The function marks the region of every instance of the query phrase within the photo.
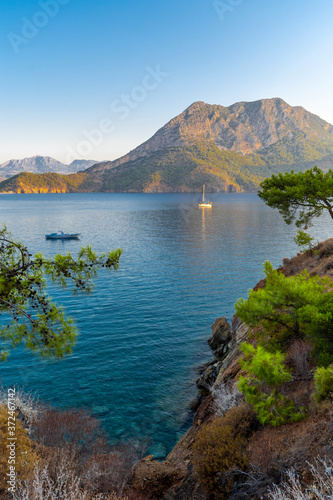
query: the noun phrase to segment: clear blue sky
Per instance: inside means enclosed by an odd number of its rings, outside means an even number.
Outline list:
[[[2,0],[0,8],[0,89],[1,109],[0,132],[1,141],[0,162],[13,158],[21,158],[38,154],[52,156],[61,161],[72,160],[70,150],[85,152],[81,156],[98,160],[114,159],[126,153],[148,138],[169,120],[197,100],[228,106],[238,101],[249,101],[271,97],[281,97],[292,105],[301,105],[333,124],[333,102],[332,98],[333,0],[220,0],[218,13],[213,0],[170,0],[161,2],[150,0]],[[151,77],[158,66],[163,75]],[[94,129],[100,129],[99,133],[90,134]]]

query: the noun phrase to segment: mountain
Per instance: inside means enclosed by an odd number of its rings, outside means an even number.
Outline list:
[[[330,161],[330,156],[333,152],[333,126],[301,107],[292,107],[280,98],[249,102],[241,102],[228,107],[196,102],[179,115],[171,120],[148,140],[126,155],[112,162],[101,162],[88,169],[88,173],[99,173],[102,177],[102,183],[105,190],[124,191],[199,191],[203,183],[207,183],[207,189],[213,191],[230,191],[255,190],[263,178],[279,171],[294,170],[303,170],[325,159],[324,165],[327,169]]]
[[[88,168],[82,186],[79,181],[75,182],[75,190],[80,191],[127,192],[199,192],[205,182],[208,191],[218,192],[233,191],[256,191],[262,179],[280,171],[297,170],[304,170],[317,164],[327,170],[333,162],[333,126],[300,106],[292,107],[280,98],[259,100],[254,102],[240,102],[228,107],[207,104],[200,101],[194,103],[160,129],[147,141],[117,160],[100,162]],[[16,179],[12,187],[7,183],[5,189],[15,191],[18,182],[25,182]],[[59,180],[59,189],[64,189],[63,179]],[[4,184],[0,182],[0,190],[4,190]],[[46,190],[47,179],[42,182]],[[56,189],[54,179],[51,189]],[[72,185],[68,189],[74,189]]]
[[[327,152],[332,152],[333,136],[333,126],[301,107],[292,107],[279,98],[261,100],[253,102],[241,102],[228,107],[217,105],[210,105],[203,102],[195,102],[182,113],[170,121],[148,140],[126,155],[115,161],[99,163],[89,171],[99,171],[108,169],[171,147],[186,147],[199,142],[213,143],[221,150],[227,150],[244,155],[248,155],[259,152],[265,156],[270,163],[278,161],[298,161],[302,155],[288,154],[292,143],[313,142],[314,147],[319,146],[318,157],[323,156],[322,151],[328,141],[331,149]],[[280,154],[280,158],[275,158],[274,154]],[[275,144],[275,150],[269,150]]]
[[[35,156],[33,157],[25,158],[21,160],[10,160],[0,164],[0,177],[10,177],[21,172],[40,173],[48,173],[53,172],[65,174],[74,173],[88,168],[98,162],[91,160],[75,160],[69,165],[64,164],[48,156]]]
[[[67,168],[70,169],[73,173],[81,171],[87,169],[98,162],[95,160],[91,160],[77,159],[70,163]]]

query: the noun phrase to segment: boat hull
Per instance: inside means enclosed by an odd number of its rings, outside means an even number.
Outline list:
[[[74,239],[79,239],[80,233],[75,233],[77,234],[55,234],[45,235],[46,240],[47,239],[54,240],[59,239],[63,240]]]

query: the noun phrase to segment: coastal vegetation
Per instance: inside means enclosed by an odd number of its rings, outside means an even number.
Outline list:
[[[258,194],[265,202],[270,207],[278,209],[287,224],[295,223],[297,227],[308,226],[312,223],[314,219],[320,217],[322,213],[327,211],[333,220],[333,171],[331,170],[325,173],[317,167],[301,172],[296,173],[293,171],[274,175],[270,178],[264,180],[261,184],[261,189]]]
[[[252,328],[257,330],[255,336],[258,343],[271,349],[285,349],[294,339],[311,340],[313,347],[313,352],[318,364],[326,366],[333,361],[333,337],[332,332],[333,303],[331,291],[332,281],[329,277],[310,276],[306,270],[295,276],[286,277],[282,272],[273,269],[270,263],[265,262],[265,287],[250,291],[248,300],[239,299],[236,305],[236,315]]]
[[[223,474],[235,468],[245,469],[248,465],[248,457],[246,451],[249,436],[253,433],[256,425],[255,415],[249,406],[243,405],[230,409],[225,415],[216,419],[204,426],[197,435],[193,447],[193,462],[196,469],[201,478],[202,483],[209,492],[213,492],[221,498],[227,498],[233,486],[233,481],[225,480]]]
[[[234,499],[255,498],[307,499],[305,491],[314,491],[317,486],[326,494],[317,498],[328,498],[332,493],[332,469],[323,465],[332,461],[332,448],[328,443],[332,428],[333,410],[333,309],[331,265],[333,253],[332,240],[328,240],[286,262],[283,268],[275,270],[268,261],[265,265],[265,278],[250,292],[247,300],[240,299],[236,304],[236,316],[232,335],[243,340],[238,346],[236,341],[219,363],[221,367],[211,391],[214,413],[206,413],[207,422],[197,428],[193,446],[193,462],[200,482],[211,499],[230,498]],[[238,421],[233,412],[244,407],[244,399],[253,415],[249,432],[245,435],[237,431],[237,454],[235,444],[230,438],[230,422]],[[296,480],[291,468],[304,471],[305,478],[300,481]],[[221,391],[223,400],[218,406],[223,416],[219,416],[215,400]],[[288,481],[283,482],[283,471],[289,470]],[[217,334],[225,347],[226,338],[221,332]],[[237,388],[244,397],[231,397]],[[312,269],[311,276],[305,267]],[[244,424],[248,419],[244,415]],[[230,409],[229,399],[233,405]]]
[[[306,160],[298,161],[291,158],[284,158],[280,155],[276,160],[274,154],[268,154],[269,147],[262,151],[246,155],[220,148],[211,141],[202,141],[193,141],[187,146],[176,146],[162,149],[143,156],[135,160],[131,160],[108,169],[80,172],[76,174],[65,175],[53,173],[35,174],[24,172],[14,176],[0,183],[0,190],[4,192],[27,193],[96,192],[189,192],[201,191],[202,184],[206,184],[208,189],[214,192],[243,191],[252,192],[257,190],[264,179],[274,174],[269,184],[262,184],[264,190],[260,196],[264,199],[270,189],[271,200],[274,192],[271,188],[275,178],[282,178],[292,186],[293,180],[299,182],[304,176],[302,171],[311,165],[311,161]],[[277,172],[285,172],[293,168],[301,172],[280,174]],[[330,174],[323,174],[327,179]],[[291,175],[298,176],[292,179]]]
[[[40,402],[30,394],[16,388],[15,398],[16,412],[15,468],[16,472],[14,492],[9,493],[6,477],[8,470],[8,422],[7,391],[1,390],[0,398],[0,499],[14,498],[18,500],[97,500],[102,498],[106,500],[148,500],[145,496],[131,490],[130,483],[133,475],[132,468],[133,464],[140,459],[146,450],[146,442],[121,444],[110,444],[100,422],[85,410],[73,408],[61,409],[53,408]]]
[[[68,175],[55,173],[51,173],[35,174],[27,172],[22,172],[2,182],[1,188],[2,192],[29,193],[50,193],[73,192],[82,189],[84,190],[84,186],[89,176],[83,172]]]
[[[286,258],[284,267],[276,269],[267,261],[264,266],[265,278],[250,292],[247,300],[239,299],[235,305],[236,317],[241,323],[233,334],[239,337],[238,328],[243,332],[235,360],[236,341],[231,351],[229,364],[226,360],[219,362],[224,368],[217,376],[211,391],[213,399],[222,387],[222,395],[229,398],[225,387],[228,380],[229,394],[233,394],[236,386],[253,412],[255,421],[246,437],[235,433],[240,442],[236,444],[230,439],[229,414],[244,404],[241,399],[232,397],[234,407],[221,403],[218,408],[224,408],[224,416],[220,417],[216,415],[196,433],[193,446],[193,462],[201,483],[212,498],[265,498],[287,500],[312,498],[305,491],[313,493],[313,498],[330,498],[333,494],[332,481],[332,449],[322,437],[331,434],[333,413],[333,302],[331,269],[333,252],[332,239],[312,247],[313,238],[300,229],[295,240],[298,245],[310,247],[290,261]],[[296,225],[309,224],[325,210],[331,212],[333,171],[324,174],[317,167],[304,173],[279,174],[263,182],[261,196],[269,205],[279,209],[288,224],[296,221]],[[281,469],[288,459],[293,467],[300,467],[299,456],[303,456],[302,466],[308,480],[299,479],[290,468],[286,480],[282,481]],[[316,424],[323,434],[312,439],[312,447],[305,443],[301,435],[317,434]],[[282,443],[290,442],[291,450],[282,451]],[[229,336],[219,332],[224,347]],[[242,331],[242,324],[248,329]],[[213,406],[216,413],[216,402]]]

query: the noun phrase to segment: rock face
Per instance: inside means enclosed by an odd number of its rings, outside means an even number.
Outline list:
[[[223,360],[227,353],[230,347],[229,346],[232,337],[231,334],[231,327],[225,317],[217,318],[212,326],[212,337],[208,341],[209,344],[213,351],[213,353],[218,360]]]
[[[112,162],[103,162],[93,166],[89,171],[93,172],[107,170],[167,148],[188,146],[198,141],[213,142],[220,150],[226,150],[245,155],[255,153],[276,143],[285,138],[292,139],[296,134],[301,133],[306,137],[320,140],[331,140],[333,136],[333,126],[301,107],[292,107],[279,98],[264,99],[253,102],[238,102],[229,107],[217,105],[210,105],[200,101],[194,103],[182,113],[171,120],[148,140],[126,155]]]
[[[5,162],[0,165],[0,176],[9,177],[16,175],[22,172],[37,173],[47,173],[51,172],[67,174],[74,173],[88,168],[97,162],[93,160],[75,160],[69,165],[64,164],[48,156],[35,156],[18,160],[13,159]]]
[[[231,331],[231,327],[225,317],[221,317],[216,319],[216,320],[212,326],[212,335],[208,342],[216,359],[206,365],[199,378],[196,383],[198,388],[205,394],[210,390],[217,378],[222,366],[222,362],[226,357],[231,348],[233,341]]]

